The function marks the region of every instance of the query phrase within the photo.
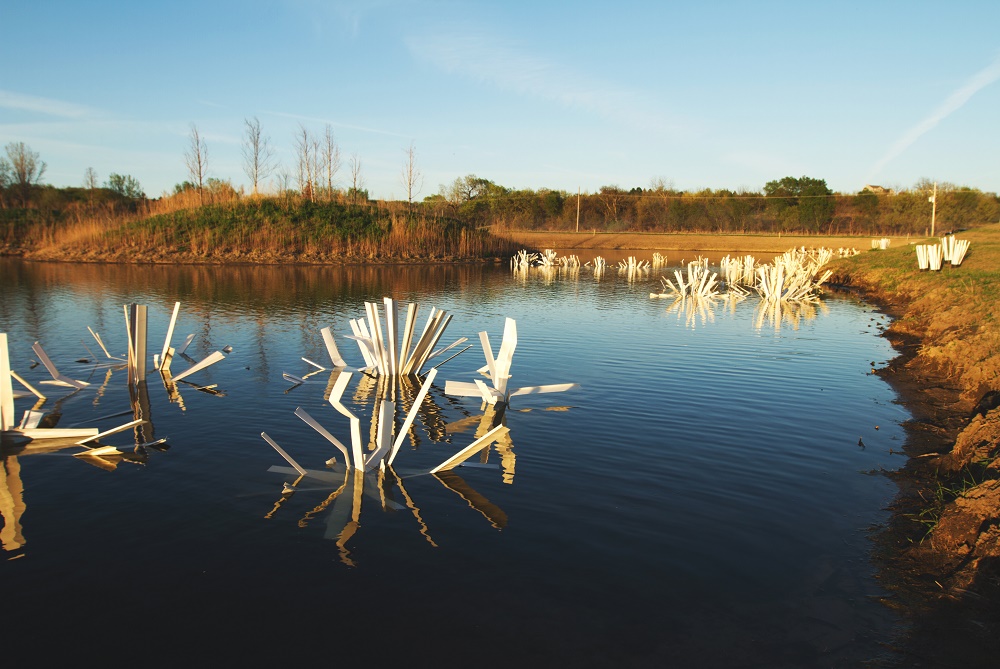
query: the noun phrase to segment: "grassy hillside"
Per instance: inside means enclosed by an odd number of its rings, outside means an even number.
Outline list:
[[[369,203],[315,202],[293,198],[239,199],[201,206],[170,206],[158,202],[137,213],[120,214],[101,212],[67,219],[66,215],[18,222],[15,238],[7,240],[9,248],[19,249],[28,258],[124,262],[324,262],[354,260],[466,259],[504,257],[514,253],[513,243],[449,218],[410,214],[405,206]]]

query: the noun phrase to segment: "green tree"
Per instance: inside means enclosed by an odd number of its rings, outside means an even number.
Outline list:
[[[123,197],[131,199],[145,199],[145,194],[138,180],[129,175],[122,175],[111,172],[104,187]]]
[[[800,228],[816,232],[830,223],[833,217],[835,206],[833,194],[824,180],[804,176],[799,178],[785,177],[780,180],[768,182],[764,189],[766,197],[775,199],[777,204],[775,208],[782,220],[797,219]],[[790,207],[795,207],[797,216],[789,217],[784,211]]]

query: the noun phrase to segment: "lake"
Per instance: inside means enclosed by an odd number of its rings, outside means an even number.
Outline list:
[[[101,439],[124,454],[102,459],[73,457],[82,447],[4,444],[3,606],[7,655],[36,666],[91,657],[113,666],[262,665],[363,660],[376,666],[408,660],[445,666],[800,667],[850,666],[882,655],[904,624],[880,599],[871,535],[887,520],[896,485],[878,472],[901,467],[905,410],[873,369],[895,356],[879,332],[889,321],[853,297],[829,293],[820,304],[776,313],[761,312],[757,300],[690,307],[648,297],[660,289],[659,270],[629,278],[612,269],[597,279],[591,271],[515,275],[505,266],[469,264],[312,267],[114,266],[32,263],[0,261],[0,332],[9,333],[11,368],[49,396],[42,408],[59,427],[94,426],[103,430],[132,421],[134,405],[150,423]],[[390,473],[347,478],[339,451],[294,414],[300,408],[349,445],[349,422],[325,400],[338,376],[302,360],[332,367],[320,330],[330,325],[348,365],[363,365],[348,323],[385,296],[419,304],[421,327],[431,306],[453,314],[440,344],[466,337],[471,348],[440,367]],[[496,413],[477,399],[445,395],[445,380],[472,382],[485,362],[477,333],[487,331],[495,354],[508,316],[517,321],[510,386],[579,383],[567,392],[513,397],[502,421],[510,431],[461,466],[436,477],[426,472],[472,442]],[[379,400],[396,401],[398,428],[415,391],[414,383],[384,383],[355,371],[342,401],[359,416],[365,448],[375,435],[371,413]],[[192,375],[169,394],[150,358],[161,349],[175,300],[182,302],[172,345],[194,335],[186,354],[193,362],[231,345],[226,359]],[[109,361],[87,328],[95,330],[115,357],[128,350],[123,304],[147,304],[149,372],[144,386],[131,394],[125,370]],[[63,375],[91,384],[76,392],[40,383],[50,377],[31,349],[38,340]],[[302,468],[327,475],[300,478],[260,434],[266,431]],[[170,368],[175,376],[192,364],[178,355]],[[17,399],[17,418],[36,401]]]

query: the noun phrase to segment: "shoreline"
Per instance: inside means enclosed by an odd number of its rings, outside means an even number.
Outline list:
[[[1000,482],[997,475],[1000,467],[1000,337],[995,326],[1000,307],[990,292],[999,282],[996,257],[1000,250],[1000,224],[961,234],[972,241],[972,250],[962,266],[933,273],[916,271],[914,252],[896,248],[865,259],[851,258],[830,263],[836,272],[830,281],[846,286],[893,319],[884,334],[898,355],[876,373],[890,385],[912,417],[904,423],[906,463],[897,471],[884,473],[899,485],[886,528],[879,528],[873,538],[879,578],[891,594],[885,604],[901,611],[911,626],[894,650],[893,666],[991,666],[1000,650]]]

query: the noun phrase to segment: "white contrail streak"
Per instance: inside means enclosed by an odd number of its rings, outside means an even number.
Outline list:
[[[953,93],[929,115],[904,133],[890,148],[886,154],[873,165],[866,180],[871,181],[873,177],[879,174],[884,167],[907,149],[921,137],[935,127],[943,120],[966,104],[971,97],[984,88],[1000,79],[1000,58],[997,58],[994,62],[977,73],[967,82]]]

